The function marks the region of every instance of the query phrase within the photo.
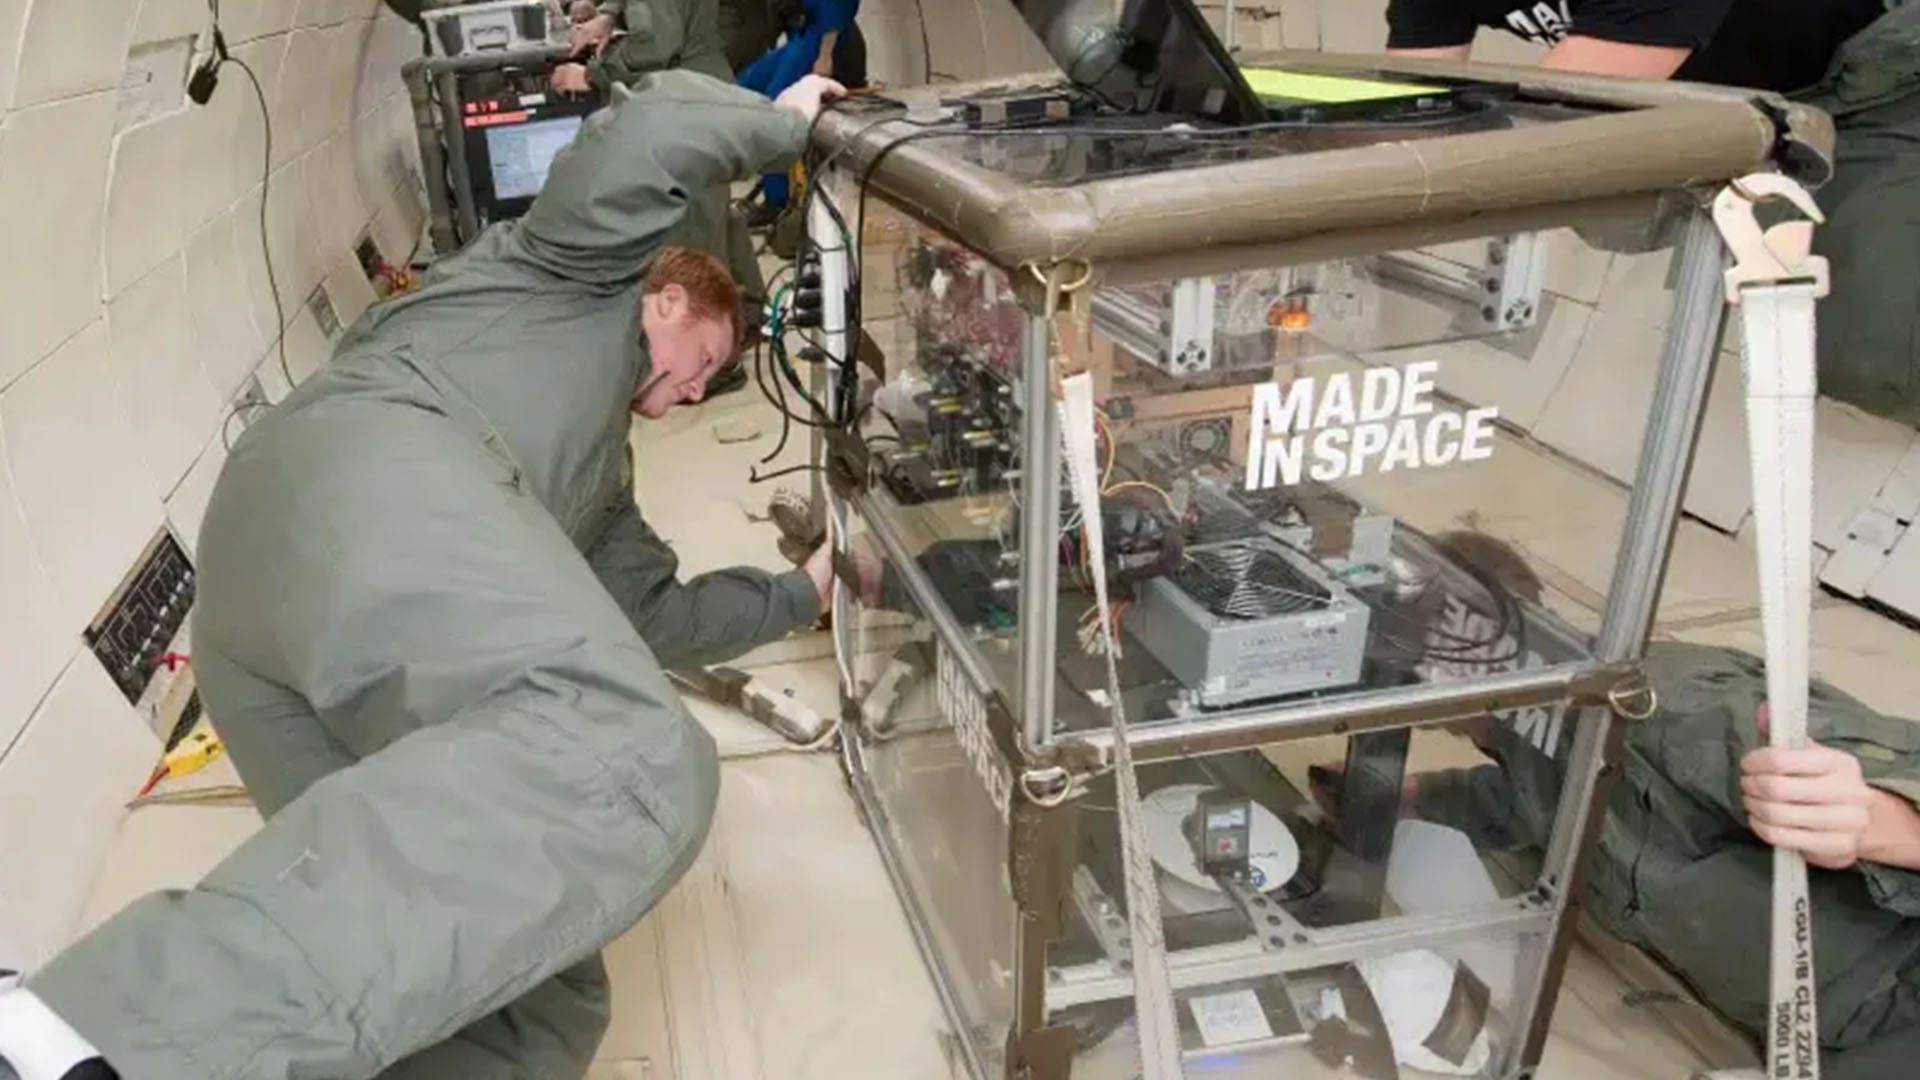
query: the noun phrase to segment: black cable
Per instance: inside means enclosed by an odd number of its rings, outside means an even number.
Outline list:
[[[762,300],[768,300],[775,294],[777,285],[784,276],[795,272],[796,262],[790,261],[783,263],[764,284],[766,295]]]
[[[268,207],[272,158],[272,133],[270,116],[261,83],[253,69],[245,60],[234,55],[222,60],[221,65],[231,63],[239,67],[248,78],[254,90],[261,110],[264,138],[262,181],[262,198],[259,219],[260,239],[268,282],[273,298],[276,316],[275,331],[279,364],[290,390],[296,385],[286,355],[287,324],[271,255],[268,228]]]
[[[770,361],[775,367],[771,382],[776,394],[768,396],[768,400],[790,421],[817,428],[837,427],[822,407],[803,387],[787,358],[785,341],[786,321],[783,317],[779,322],[780,333],[772,336],[767,343]],[[794,413],[786,400],[785,384],[781,378],[785,378],[811,409],[811,418]]]
[[[804,463],[767,473],[760,473],[750,470],[750,483],[761,483],[796,473],[808,471],[825,471],[823,466],[808,463]]]
[[[273,155],[273,145],[271,117],[262,84],[253,68],[243,59],[229,53],[220,24],[219,0],[208,0],[213,54],[196,69],[188,84],[188,96],[197,104],[206,105],[217,87],[217,73],[229,63],[239,67],[248,78],[259,106],[263,124],[263,155],[259,230],[263,259],[276,315],[274,332],[280,368],[291,390],[295,384],[286,355],[286,317],[273,264],[268,226],[268,207]]]
[[[840,426],[835,424],[830,413],[808,392],[797,372],[788,359],[786,350],[783,343],[773,351],[780,372],[786,379],[800,399],[806,403],[812,411],[812,415],[820,418],[820,426]]]
[[[765,399],[771,402],[773,398],[765,379],[763,342],[755,348],[752,364],[755,383],[760,389]],[[774,449],[767,455],[759,460],[761,465],[775,458],[784,447],[790,434],[791,422],[783,410],[781,435]]]
[[[933,81],[935,73],[933,67],[932,53],[929,34],[927,28],[923,0],[915,0],[915,10],[919,23],[920,33],[923,49],[923,73],[928,83]]]
[[[862,304],[863,288],[862,270],[858,258],[848,257],[848,283],[843,314],[843,332],[852,348],[857,350],[864,321]],[[809,342],[840,371],[841,377],[836,384],[840,399],[834,403],[841,414],[850,416],[844,424],[849,433],[857,427],[857,421],[850,417],[852,401],[857,397],[858,373],[851,356],[837,355],[816,338]],[[819,193],[821,204],[840,234],[842,243],[850,252],[856,249],[855,236],[832,198]],[[820,190],[815,186],[808,189],[812,198]]]
[[[755,378],[765,398],[782,416],[781,434],[774,448],[757,463],[763,465],[777,458],[787,446],[794,423],[813,428],[835,427],[814,399],[804,390],[786,357],[784,336],[786,327],[784,317],[777,326],[778,332],[765,341],[766,353],[756,349]],[[788,404],[782,375],[792,382],[794,388],[820,418],[816,420],[797,415]],[[756,483],[794,471],[784,470],[762,476],[750,468],[750,482]],[[762,363],[778,364],[780,369],[769,378]]]

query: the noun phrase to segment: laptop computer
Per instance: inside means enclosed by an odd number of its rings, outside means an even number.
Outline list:
[[[1116,7],[1114,0],[1011,0],[1073,84],[1107,106],[1125,112],[1168,112],[1230,125],[1254,123],[1264,119],[1264,107],[1191,0],[1125,0]]]
[[[1074,85],[1102,103],[1123,112],[1169,113],[1231,126],[1287,121],[1389,120],[1452,111],[1463,91],[1496,88],[1450,80],[1401,81],[1390,75],[1362,78],[1259,69],[1244,72],[1214,33],[1192,0],[1125,0],[1116,7],[1113,0],[1011,0]]]

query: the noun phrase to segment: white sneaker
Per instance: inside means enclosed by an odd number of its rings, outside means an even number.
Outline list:
[[[19,973],[0,968],[0,1080],[120,1080],[119,1075],[104,1062],[98,1051],[30,991],[22,988]]]

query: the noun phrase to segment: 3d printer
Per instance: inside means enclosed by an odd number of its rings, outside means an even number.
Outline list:
[[[1123,737],[1135,756],[1183,1054],[1220,1076],[1530,1076],[1540,1059],[1597,812],[1607,735],[1644,689],[1634,664],[1648,630],[1719,327],[1719,241],[1688,193],[1821,148],[1822,117],[1782,103],[1691,86],[1644,86],[1431,63],[1398,68],[1313,54],[1228,60],[1189,3],[1127,3],[1113,22],[1079,18],[1086,5],[1038,0],[1019,5],[1067,75],[932,89],[829,113],[819,123],[808,219],[822,281],[822,399],[841,403],[815,444],[839,543],[877,547],[889,568],[880,603],[837,596],[833,624],[845,698],[847,769],[953,1020],[959,1062],[975,1077],[1136,1077],[1133,948],[1117,821],[1114,751]],[[1575,522],[1584,539],[1613,536],[1611,585],[1598,597],[1557,591],[1524,536],[1478,514],[1488,492],[1525,481],[1530,450],[1456,368],[1536,318],[1543,233],[1572,228],[1587,236],[1654,235],[1677,252],[1676,300],[1630,501],[1618,517]],[[1407,776],[1487,777],[1483,769],[1551,793],[1525,829],[1495,836],[1408,794]],[[1055,387],[1082,372],[1094,381],[1095,504],[1071,498]],[[1085,525],[1098,515],[1113,603],[1096,604]],[[1493,759],[1483,748],[1489,724],[1521,734],[1538,759]],[[886,355],[878,381],[840,361],[862,332]]]

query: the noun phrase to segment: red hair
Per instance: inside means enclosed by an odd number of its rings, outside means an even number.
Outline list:
[[[691,312],[700,319],[729,319],[736,348],[743,330],[742,290],[723,263],[709,253],[685,247],[670,246],[662,249],[656,257],[645,278],[643,295],[653,295],[672,285],[679,285],[687,295]]]

